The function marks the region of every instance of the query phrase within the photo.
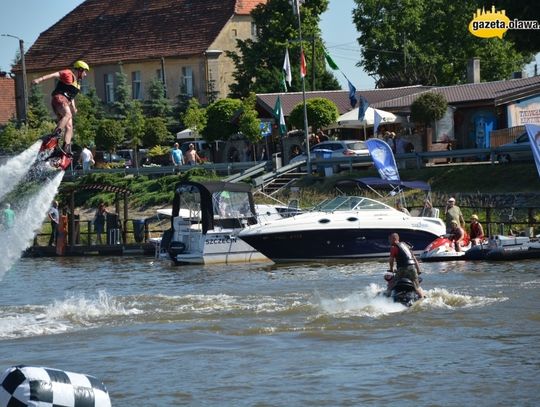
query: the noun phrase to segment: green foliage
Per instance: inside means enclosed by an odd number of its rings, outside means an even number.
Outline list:
[[[236,99],[225,98],[217,101],[208,106],[207,111],[208,122],[203,134],[204,137],[209,143],[217,140],[228,140],[232,134],[236,133],[237,129],[231,122],[231,120],[236,112],[242,107],[242,103],[240,100]]]
[[[181,120],[186,128],[189,128],[200,134],[203,133],[207,123],[207,118],[206,109],[202,108],[196,98],[190,98],[187,108],[185,112],[181,117]]]
[[[126,118],[124,122],[126,131],[125,135],[128,140],[128,144],[135,149],[143,145],[143,141],[146,128],[146,121],[143,112],[141,104],[139,101],[132,101],[127,108],[126,114],[127,112]]]
[[[121,71],[115,74],[116,86],[114,89],[114,96],[115,100],[112,107],[114,112],[121,117],[126,117],[130,108],[131,104],[131,88],[128,84],[126,75],[121,68]]]
[[[55,127],[53,122],[43,122],[39,128],[31,128],[30,126],[23,124],[19,128],[15,122],[9,122],[0,132],[0,150],[1,150],[7,153],[17,153],[21,152],[36,142],[43,135],[51,133]]]
[[[122,123],[116,120],[108,119],[101,119],[98,123],[95,140],[97,149],[102,149],[108,151],[114,151],[117,145],[121,144],[124,139],[124,128],[122,125]]]
[[[252,17],[257,30],[257,41],[250,39],[237,41],[238,52],[230,51],[226,53],[235,63],[236,69],[234,76],[236,82],[230,86],[231,97],[245,97],[249,92],[264,93],[281,91],[283,61],[287,45],[289,49],[293,78],[291,91],[299,91],[303,88],[299,72],[300,50],[300,45],[297,41],[298,37],[298,21],[288,0],[270,0],[258,6],[252,12]],[[328,7],[329,0],[310,0],[301,6],[302,33],[305,40],[303,46],[309,73],[306,83],[306,90],[323,90],[339,89],[339,85],[334,76],[326,70],[323,51],[323,46],[319,26],[320,16]],[[311,70],[314,63],[315,69],[315,80],[314,89],[311,80]],[[313,45],[315,49],[315,61],[312,60]],[[313,43],[309,39],[314,38]]]
[[[151,117],[159,117],[166,118],[171,112],[171,106],[169,100],[165,96],[165,88],[160,79],[154,78],[150,83],[148,87],[148,99],[144,103],[144,109],[146,114]]]
[[[260,120],[258,118],[258,114],[255,108],[256,104],[256,96],[254,93],[250,93],[248,97],[243,101],[243,111],[240,117],[239,122],[239,129],[242,134],[249,140],[254,144],[262,139],[260,124]]]
[[[147,119],[146,120],[145,129],[144,133],[143,140],[144,145],[150,147],[158,145],[163,143],[167,141],[172,137],[167,128],[166,123],[164,119],[160,117],[152,117]]]
[[[538,20],[538,16],[540,16],[540,2],[517,2],[513,0],[494,0],[489,3],[495,5],[497,10],[505,10],[510,19],[529,20]],[[537,30],[510,30],[505,33],[504,40],[510,40],[514,42],[518,51],[525,53],[536,53],[540,52],[540,37]],[[488,7],[487,2],[484,6]]]
[[[150,157],[154,157],[166,155],[170,153],[170,148],[165,146],[157,145],[155,145],[149,149],[147,155]]]
[[[306,101],[306,107],[308,123],[312,128],[314,130],[322,128],[334,123],[339,116],[339,112],[337,107],[334,102],[324,98],[314,98]],[[299,129],[304,129],[303,103],[299,103],[293,108],[289,116],[289,122],[295,127]]]
[[[51,116],[44,102],[44,96],[40,85],[35,85],[30,88],[28,103],[28,111],[27,115],[28,125],[32,128],[39,128],[43,122],[52,122]]]
[[[411,118],[413,121],[420,122],[427,124],[441,119],[447,111],[448,104],[445,98],[442,94],[434,92],[428,92],[419,96],[411,105]]]
[[[404,0],[397,3],[393,0],[355,0],[356,6],[353,13],[353,19],[358,31],[363,34],[357,39],[363,51],[359,63],[370,75],[378,77],[378,87],[389,87],[418,84],[429,85],[448,85],[466,82],[466,68],[468,60],[474,57],[480,57],[482,68],[482,79],[488,81],[506,79],[515,71],[520,70],[531,57],[527,54],[522,54],[517,51],[512,41],[496,38],[484,39],[473,36],[468,31],[468,24],[477,8],[481,8],[487,5],[479,0],[465,0],[457,2],[448,2],[444,0]]]
[[[77,144],[82,146],[86,145],[89,146],[95,144],[95,136],[98,123],[97,115],[99,110],[99,105],[96,105],[96,101],[93,97],[91,92],[89,95],[80,94],[77,98],[77,106],[78,112],[74,119],[75,134],[76,138],[75,140]],[[93,92],[95,95],[95,90]]]

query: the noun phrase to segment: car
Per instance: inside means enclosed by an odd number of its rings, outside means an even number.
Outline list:
[[[103,151],[96,151],[94,155],[94,159],[96,162],[113,163],[125,163],[125,159],[119,155],[115,153],[111,153]]]
[[[310,156],[313,158],[321,157],[320,152],[326,150],[331,150],[331,158],[353,157],[354,156],[359,157],[363,156],[366,157],[370,156],[369,150],[366,146],[364,141],[358,140],[333,140],[329,141],[324,141],[311,147],[310,152]],[[303,153],[292,158],[289,163],[293,163],[307,159],[307,155]],[[372,166],[372,161],[368,162],[354,163],[353,166],[356,167]],[[349,164],[341,164],[339,168],[348,168]],[[323,152],[323,157],[326,158],[326,157]]]
[[[500,163],[508,163],[516,161],[533,161],[533,156],[529,138],[527,132],[524,132],[513,141],[514,142],[504,144],[497,147],[502,151],[497,154],[497,161]],[[513,151],[512,148],[517,146],[523,147],[527,146],[528,148],[524,150],[518,148],[517,151]]]

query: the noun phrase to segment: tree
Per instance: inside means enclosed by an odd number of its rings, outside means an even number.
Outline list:
[[[442,118],[446,113],[448,106],[447,100],[445,98],[441,93],[432,92],[428,92],[419,96],[411,105],[411,119],[414,121],[423,123],[427,125]]]
[[[232,134],[236,133],[237,129],[231,122],[234,115],[242,106],[241,100],[226,98],[217,101],[208,106],[207,111],[207,125],[203,132],[204,139],[209,142],[212,142],[218,140],[228,140]]]
[[[485,39],[476,37],[469,33],[468,25],[477,8],[481,8],[484,4],[477,0],[465,0],[458,2],[448,2],[444,0],[403,0],[399,2],[392,0],[355,0],[356,4],[353,14],[354,23],[361,34],[357,41],[362,48],[362,58],[358,65],[377,78],[379,87],[389,87],[418,84],[431,85],[448,85],[466,82],[466,68],[468,60],[474,57],[479,57],[481,61],[483,80],[491,81],[509,78],[511,73],[522,68],[530,59],[530,55],[518,52],[512,41],[497,38]]]
[[[165,118],[157,117],[152,118],[147,118],[144,132],[143,141],[145,146],[151,147],[162,144],[169,141],[171,135],[167,129]]]
[[[186,128],[190,128],[199,134],[203,133],[207,123],[207,117],[206,110],[200,106],[199,101],[195,98],[191,98],[189,101],[188,106],[185,112],[181,117],[181,120]]]
[[[125,127],[125,134],[128,143],[134,151],[134,155],[135,167],[138,167],[138,148],[143,145],[143,140],[145,132],[146,121],[143,112],[141,104],[139,101],[132,101],[129,105],[124,123]]]
[[[130,88],[127,82],[127,78],[126,74],[122,71],[122,66],[120,63],[120,72],[115,73],[116,81],[116,86],[114,89],[114,100],[112,108],[114,112],[122,118],[126,117],[127,112],[130,108],[131,101]]]
[[[339,116],[339,112],[337,106],[330,100],[323,98],[313,98],[306,101],[306,107],[308,123],[309,123],[314,131],[327,126],[335,122]],[[299,129],[304,129],[304,121],[303,104],[299,103],[293,108],[289,116],[289,123]]]
[[[264,4],[258,5],[252,12],[252,17],[257,30],[257,39],[237,40],[238,52],[226,52],[236,65],[234,76],[236,82],[229,88],[233,97],[245,97],[251,92],[260,93],[280,91],[283,77],[282,70],[286,47],[289,47],[293,77],[291,91],[301,91],[301,80],[299,72],[300,50],[298,38],[297,16],[293,13],[289,0],[269,0]],[[301,5],[302,30],[304,41],[303,45],[309,73],[314,63],[315,69],[315,89],[312,89],[311,79],[306,76],[306,90],[325,90],[340,89],[339,84],[333,75],[326,70],[320,30],[318,26],[321,14],[327,9],[328,0],[311,0]],[[313,44],[315,44],[315,61],[312,60],[312,54]]]
[[[98,124],[95,138],[96,146],[101,149],[111,152],[115,149],[117,145],[121,144],[124,139],[124,128],[121,122],[117,120],[109,119],[101,119]]]
[[[165,96],[165,88],[163,84],[160,79],[154,78],[151,82],[148,88],[148,99],[144,103],[144,109],[146,114],[151,117],[159,117],[166,118],[171,112],[171,106],[168,99]]]
[[[517,2],[513,0],[494,0],[489,3],[485,3],[486,8],[491,4],[495,5],[497,10],[505,10],[510,19],[516,19],[528,21],[533,20],[540,21],[540,2]],[[515,44],[517,50],[524,53],[536,53],[540,52],[540,37],[537,30],[532,29],[530,30],[511,30],[507,31],[504,37],[505,40],[512,40]]]
[[[243,101],[243,111],[240,116],[239,123],[239,129],[242,134],[249,140],[253,143],[260,141],[262,137],[261,133],[260,122],[257,112],[255,108],[256,104],[256,96],[254,93],[250,93],[248,97]]]
[[[48,121],[52,122],[51,116],[44,102],[44,96],[40,85],[35,85],[31,87],[28,102],[28,109],[27,118],[28,124],[30,128],[36,128],[40,127],[42,123]]]

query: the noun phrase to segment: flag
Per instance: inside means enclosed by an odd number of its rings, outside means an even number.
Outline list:
[[[329,54],[325,52],[325,58],[329,66],[334,70],[339,70],[339,68],[335,62],[333,60]]]
[[[303,50],[301,50],[301,59],[300,64],[301,62],[300,69],[301,76],[303,79],[306,75],[307,77],[307,67],[305,58]]]
[[[525,127],[527,131],[533,154],[535,162],[539,176],[540,176],[540,125],[536,124],[526,124]]]
[[[278,95],[273,112],[275,119],[277,123],[279,132],[281,136],[285,135],[287,130],[286,124],[280,99]]]
[[[283,70],[285,73],[285,77],[286,81],[289,85],[289,87],[291,87],[292,79],[292,74],[289,56],[288,49],[287,47],[283,65]]]
[[[358,120],[363,122],[365,114],[369,106],[369,104],[367,100],[362,96],[360,96],[360,102],[358,116]]]
[[[399,174],[392,149],[390,147],[386,142],[380,139],[373,138],[367,140],[365,143],[369,151],[375,166],[381,178],[390,181],[399,181],[400,179]]]
[[[286,80],[285,73],[282,72],[282,74],[280,82],[281,87],[283,92],[287,92],[288,91],[287,84]]]
[[[356,93],[356,89],[352,83],[348,80],[349,94],[350,103],[353,109],[355,107],[357,103]]]
[[[379,114],[377,109],[374,109],[374,128],[373,133],[374,137],[377,133],[377,130],[382,120],[382,116]]]

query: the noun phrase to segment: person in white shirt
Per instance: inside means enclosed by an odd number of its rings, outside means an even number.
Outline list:
[[[79,160],[80,163],[82,163],[83,171],[88,171],[90,170],[92,165],[95,164],[95,163],[92,152],[89,150],[87,146],[85,146],[82,151]]]

